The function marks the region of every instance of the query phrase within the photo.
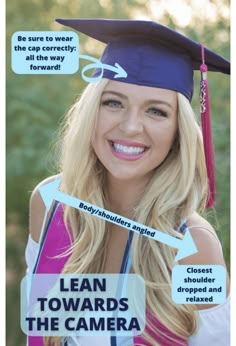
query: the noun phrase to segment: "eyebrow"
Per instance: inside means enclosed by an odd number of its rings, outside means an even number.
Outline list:
[[[104,91],[102,95],[107,94],[112,94],[119,97],[123,99],[127,99],[129,98],[125,95],[121,93],[114,91]]]
[[[163,100],[153,99],[149,99],[143,103],[146,105],[151,104],[157,103],[155,104],[162,104],[167,106],[171,109],[173,109],[172,103],[171,105],[169,102]],[[122,99],[128,100],[128,97],[125,95],[121,93],[114,91],[104,91],[102,94],[102,96],[106,94],[112,94],[121,98]]]

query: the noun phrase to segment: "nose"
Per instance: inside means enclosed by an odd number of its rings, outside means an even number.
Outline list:
[[[138,111],[139,110],[134,109],[130,109],[125,113],[124,113],[119,126],[120,130],[127,135],[132,136],[139,134],[143,131],[143,125],[141,116]]]

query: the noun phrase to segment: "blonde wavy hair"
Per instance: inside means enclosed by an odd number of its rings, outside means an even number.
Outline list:
[[[155,169],[138,205],[135,209],[133,217],[136,221],[156,229],[160,229],[173,236],[177,236],[176,227],[183,219],[187,219],[195,210],[202,211],[206,203],[207,187],[207,179],[204,155],[201,132],[190,104],[183,95],[178,93],[178,132],[173,146],[163,163]],[[91,143],[93,137],[102,93],[108,81],[104,79],[98,82],[88,85],[79,101],[74,104],[68,113],[62,131],[63,139],[61,153],[62,191],[98,206],[109,209],[105,196],[104,176],[105,169],[96,156]],[[146,302],[148,311],[169,329],[182,338],[186,339],[195,333],[197,329],[195,306],[175,304],[171,297],[171,276],[176,250],[160,242],[134,234],[132,245],[132,272],[140,275],[144,278],[146,285]],[[81,213],[66,205],[64,215],[65,221],[72,231],[72,245],[70,251],[71,255],[64,268],[63,273],[100,273],[104,271],[110,234],[107,230],[107,225],[105,221],[91,216],[86,213]],[[60,345],[59,337],[44,337],[45,345]],[[163,335],[162,331],[155,326],[151,320],[146,322],[152,330],[159,335]],[[158,345],[150,334],[144,333],[143,337],[153,345]],[[170,335],[165,337],[170,339]]]

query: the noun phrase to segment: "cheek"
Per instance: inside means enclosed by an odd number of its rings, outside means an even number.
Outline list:
[[[106,135],[109,131],[110,127],[109,122],[104,120],[104,117],[100,117],[97,119],[97,123],[95,128],[94,133],[92,140],[92,146],[98,157],[101,150],[104,150],[104,145],[106,142]]]
[[[170,126],[159,126],[155,128],[152,129],[152,137],[156,140],[154,140],[156,144],[164,150],[168,152],[172,145],[176,137],[177,129],[177,127],[175,123],[173,124],[168,125]]]
[[[112,117],[105,113],[107,112],[99,112],[96,123],[95,131],[95,135],[98,137],[99,137],[103,134],[107,132],[112,126]]]
[[[100,138],[102,138],[105,128],[103,125],[106,124],[103,119],[101,115],[99,114],[97,119],[95,128],[94,133],[92,140],[92,145],[94,145],[94,143],[98,142]]]
[[[110,136],[110,134],[116,132],[119,125],[120,117],[119,119],[118,115],[108,114],[106,112],[102,112],[98,114],[97,122],[94,133],[94,142],[100,143]]]
[[[167,145],[169,148],[170,149],[175,141],[175,139],[177,135],[177,129],[175,128],[167,134],[166,139]]]
[[[99,149],[101,141],[100,138],[101,138],[98,131],[97,130],[99,129],[95,129],[95,131],[94,135],[92,139],[92,147],[97,156],[99,155]]]

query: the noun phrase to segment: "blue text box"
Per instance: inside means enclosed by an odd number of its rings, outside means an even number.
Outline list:
[[[79,37],[75,32],[63,31],[54,32],[48,31],[21,31],[13,33],[12,37],[12,70],[18,74],[72,74],[78,71],[79,65]]]
[[[172,298],[175,303],[180,304],[220,304],[224,302],[226,298],[226,271],[224,267],[220,265],[177,265],[173,268],[172,275]]]
[[[110,335],[125,336],[125,337],[142,334],[145,326],[145,284],[143,278],[135,274],[35,274],[24,277],[21,283],[21,327],[25,334],[33,336],[48,335],[57,336]]]

